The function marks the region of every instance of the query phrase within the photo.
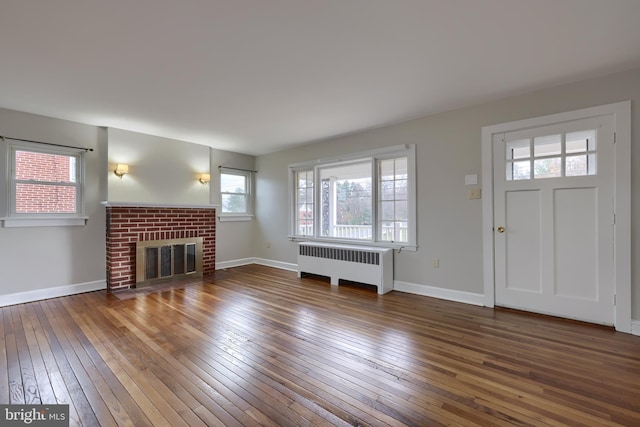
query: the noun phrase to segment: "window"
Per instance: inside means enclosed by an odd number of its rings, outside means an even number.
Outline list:
[[[416,248],[415,205],[415,146],[399,146],[352,155],[342,159],[328,159],[291,165],[291,208],[292,216],[290,237],[319,240],[356,242],[384,246]]]
[[[507,167],[506,180],[522,180],[596,175],[596,130],[583,130],[573,132],[562,133],[514,140],[506,142],[506,163]]]
[[[221,168],[220,179],[221,203],[221,218],[225,217],[229,220],[250,220],[252,215],[251,190],[252,186],[251,181],[252,176],[250,171],[243,171],[232,169]]]
[[[9,208],[8,217],[5,221],[5,226],[54,225],[84,225],[83,184],[83,168],[84,152],[73,149],[43,147],[41,144],[16,142],[7,145],[10,165],[9,186]]]

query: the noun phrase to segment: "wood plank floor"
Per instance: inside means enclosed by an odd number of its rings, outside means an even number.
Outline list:
[[[333,287],[320,278],[297,278],[295,273],[254,265],[220,271],[198,282],[120,298],[102,291],[0,308],[0,403],[69,403],[72,425],[139,426],[221,425],[226,426],[386,425],[435,426],[441,425],[524,426],[640,426],[640,337],[617,333],[613,329],[501,309],[494,310],[395,292],[380,297],[374,290],[356,286]]]

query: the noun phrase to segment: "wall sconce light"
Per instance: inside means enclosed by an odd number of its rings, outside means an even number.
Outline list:
[[[203,173],[199,175],[198,180],[201,182],[199,183],[205,184],[209,183],[211,178],[210,179],[210,174],[206,173]]]
[[[118,176],[121,180],[124,175],[129,173],[129,166],[126,164],[117,164],[114,173],[117,177]]]

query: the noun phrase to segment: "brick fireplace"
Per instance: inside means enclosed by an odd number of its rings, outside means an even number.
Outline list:
[[[199,207],[123,206],[106,203],[106,250],[107,288],[112,291],[127,289],[134,286],[136,282],[136,242],[153,240],[184,239],[196,237],[203,237],[203,274],[215,272],[215,240],[216,234],[215,207]]]

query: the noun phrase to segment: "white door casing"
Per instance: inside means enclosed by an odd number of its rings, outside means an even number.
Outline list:
[[[605,324],[614,324],[618,330],[627,332],[631,330],[630,279],[630,101],[492,126],[483,128],[483,238],[485,305],[493,308],[494,304]],[[535,179],[533,171],[530,179],[513,179],[514,162],[534,169],[533,149],[534,141],[530,139],[531,157],[523,161],[510,159],[505,147],[519,147],[529,138],[582,130],[597,129],[596,153],[592,153],[598,169],[585,176],[545,178]],[[562,159],[562,169],[569,162],[563,154],[556,159]],[[498,227],[504,227],[504,233],[497,232]]]

